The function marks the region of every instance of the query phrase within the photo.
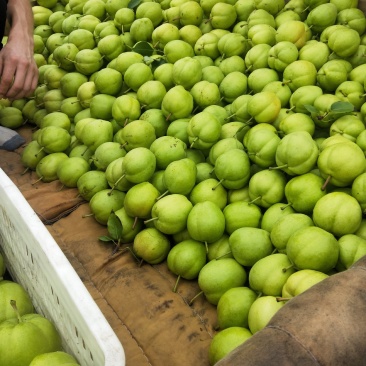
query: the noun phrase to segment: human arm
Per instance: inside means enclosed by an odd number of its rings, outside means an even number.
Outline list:
[[[0,53],[0,97],[12,100],[30,96],[36,87],[38,80],[38,69],[33,55],[34,51],[33,30],[33,15],[30,0],[8,0],[8,19],[10,24],[10,28],[7,42]]]

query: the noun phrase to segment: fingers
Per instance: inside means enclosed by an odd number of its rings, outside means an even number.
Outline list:
[[[32,64],[17,63],[19,64],[10,63],[6,63],[3,68],[0,86],[0,94],[3,98],[7,98],[11,100],[20,99],[25,97],[29,97],[37,86],[38,74],[38,69],[35,64],[31,63]]]
[[[17,68],[15,75],[14,82],[7,94],[7,97],[12,100],[19,99],[31,96],[33,92],[37,85],[38,79],[38,69],[35,64],[31,64],[26,70],[23,66],[22,68]]]

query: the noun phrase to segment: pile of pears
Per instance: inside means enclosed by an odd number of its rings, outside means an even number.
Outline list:
[[[99,240],[114,242],[115,250],[129,250],[138,261],[154,265],[166,261],[169,270],[178,277],[173,291],[179,291],[179,280],[197,281],[204,297],[218,309],[217,331],[209,351],[210,363],[214,364],[236,346],[264,327],[273,314],[293,297],[334,273],[345,270],[366,253],[366,158],[366,17],[357,0],[227,0],[223,2],[215,0],[40,0],[33,6],[35,58],[39,68],[39,83],[33,98],[2,103],[0,123],[16,129],[26,121],[34,128],[32,141],[23,149],[22,161],[26,169],[33,170],[44,183],[59,180],[65,187],[76,188],[82,198],[89,202],[91,214],[109,233]]]

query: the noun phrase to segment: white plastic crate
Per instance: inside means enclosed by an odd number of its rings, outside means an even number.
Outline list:
[[[0,250],[5,259],[6,265],[12,278],[23,286],[31,296],[36,311],[46,317],[54,323],[62,338],[64,350],[75,356],[82,366],[125,366],[125,355],[123,347],[116,335],[75,271],[53,238],[19,190],[4,172],[0,168]]]

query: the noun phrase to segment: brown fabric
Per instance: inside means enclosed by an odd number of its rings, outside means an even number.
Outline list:
[[[71,263],[116,333],[122,344],[126,354],[126,364],[135,366],[156,365],[208,365],[208,347],[215,332],[216,318],[216,308],[199,296],[191,307],[187,304],[199,291],[197,282],[181,280],[177,293],[172,292],[176,278],[167,268],[166,263],[152,266],[147,264],[139,265],[129,252],[118,252],[112,256],[113,244],[99,241],[99,236],[108,234],[106,228],[95,221],[93,217],[82,217],[90,213],[89,205],[77,196],[77,189],[63,188],[58,181],[47,183],[40,182],[33,184],[37,179],[36,172],[24,172],[20,157],[23,147],[14,152],[0,151],[0,166],[18,187],[34,210],[47,225],[48,229]],[[24,127],[18,131],[29,141],[32,134],[30,128]]]
[[[366,317],[366,257],[362,257],[351,269],[333,275],[290,301],[276,313],[266,328],[257,333],[253,337],[233,351],[224,359],[217,363],[217,366],[225,366],[248,365],[252,366],[285,365],[293,366],[298,365],[319,365],[330,366],[366,365],[366,329],[365,325]]]

